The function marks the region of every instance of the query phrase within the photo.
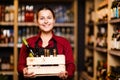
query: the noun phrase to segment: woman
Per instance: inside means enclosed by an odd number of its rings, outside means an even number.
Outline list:
[[[75,66],[73,56],[72,49],[69,42],[64,38],[59,36],[56,36],[53,31],[53,29],[55,22],[55,15],[52,9],[47,6],[42,6],[44,7],[41,7],[38,11],[36,15],[37,17],[37,21],[40,31],[38,34],[38,35],[32,37],[28,39],[27,38],[27,42],[28,42],[30,47],[34,50],[36,54],[41,55],[42,55],[43,52],[41,52],[45,50],[43,49],[50,49],[52,52],[52,49],[56,49],[58,55],[59,54],[64,54],[65,56],[65,61],[66,71],[61,72],[56,76],[49,76],[39,77],[35,77],[35,74],[33,73],[28,73],[28,71],[26,65],[26,59],[28,56],[28,50],[24,44],[23,44],[21,49],[20,52],[18,66],[18,73],[23,75],[25,79],[32,80],[30,79],[37,80],[55,80],[68,79],[72,78],[75,70]]]

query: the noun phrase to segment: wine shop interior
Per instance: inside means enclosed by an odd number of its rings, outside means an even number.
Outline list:
[[[53,29],[56,35],[61,36],[67,39],[70,43],[72,47],[75,66],[75,70],[73,78],[70,80],[120,80],[120,41],[120,27],[120,0],[0,0],[0,80],[20,80],[20,78],[17,69],[18,61],[20,50],[22,46],[23,41],[22,40],[23,37],[27,39],[28,38],[38,34],[39,31],[38,26],[36,23],[36,14],[37,10],[41,5],[46,4],[48,5],[54,10],[56,18],[56,22],[54,27]]]

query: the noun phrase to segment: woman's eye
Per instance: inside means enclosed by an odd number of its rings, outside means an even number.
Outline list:
[[[48,17],[48,19],[51,19],[51,17]]]
[[[45,17],[41,17],[38,19],[43,20],[45,19],[45,18]],[[49,16],[47,18],[46,16],[46,20],[47,19],[51,19],[53,18]]]
[[[40,20],[43,20],[45,18],[40,18]]]
[[[49,19],[53,19],[53,17],[51,16],[46,17]]]

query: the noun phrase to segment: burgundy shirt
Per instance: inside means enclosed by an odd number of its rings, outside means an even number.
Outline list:
[[[57,45],[58,54],[64,54],[65,56],[66,62],[65,60],[66,64],[66,69],[68,72],[68,76],[69,78],[73,76],[74,75],[75,67],[74,61],[73,57],[72,48],[69,42],[65,38],[58,36],[54,35],[54,32],[53,35],[51,39],[50,38],[48,46],[45,47],[50,47],[54,46],[54,42],[53,39],[56,41]],[[21,48],[19,57],[18,66],[18,73],[23,73],[23,68],[27,67],[26,66],[26,59],[28,56],[28,51],[26,50],[28,50],[24,44],[23,44]],[[39,39],[40,39],[38,45],[38,46],[42,47],[42,40],[40,38],[40,32],[39,34],[28,39],[27,40],[28,43],[30,47],[34,48],[35,46],[36,41]]]

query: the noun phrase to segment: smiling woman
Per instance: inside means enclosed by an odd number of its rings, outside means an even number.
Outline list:
[[[38,14],[37,19],[38,25],[42,32],[48,33],[46,32],[51,32],[55,23],[55,16],[54,12],[50,9],[49,10],[46,8],[42,9],[44,10],[40,10],[40,8]]]
[[[53,31],[53,29],[55,22],[55,15],[52,9],[49,7],[45,5],[46,6],[43,6],[39,8],[36,17],[37,15],[37,23],[39,27],[40,31],[38,34],[38,35],[28,38],[27,41],[31,49],[34,51],[35,55],[34,57],[40,57],[45,55],[47,50],[48,52],[49,50],[50,55],[54,55],[54,50],[56,51],[57,55],[61,55],[61,54],[65,56],[65,65],[66,69],[65,71],[61,71],[61,72],[56,75],[58,76],[50,76],[36,77],[36,74],[33,72],[28,72],[28,68],[25,66],[27,66],[26,61],[27,57],[29,57],[29,51],[23,43],[21,50],[20,51],[18,66],[18,73],[23,75],[24,77],[24,79],[41,80],[39,79],[44,80],[54,80],[69,79],[73,77],[75,69],[75,65],[74,63],[72,47],[70,45],[69,41],[66,39],[62,37],[58,36],[55,35]]]

